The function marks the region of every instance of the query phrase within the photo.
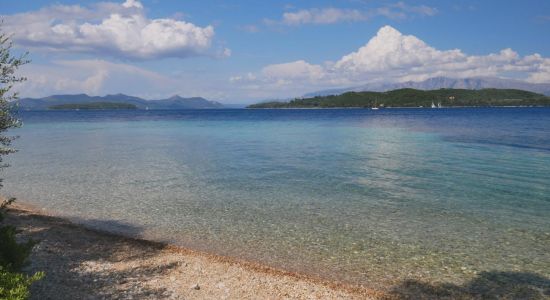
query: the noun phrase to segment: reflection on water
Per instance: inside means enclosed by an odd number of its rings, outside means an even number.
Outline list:
[[[38,206],[80,219],[112,220],[144,228],[143,236],[223,254],[257,260],[274,265],[356,283],[375,285],[393,283],[405,278],[464,282],[484,271],[530,272],[550,277],[550,109],[522,109],[362,110],[252,110],[93,112],[39,112],[22,114],[26,126],[16,131],[21,137],[15,144],[21,151],[11,157],[6,182],[6,191]]]

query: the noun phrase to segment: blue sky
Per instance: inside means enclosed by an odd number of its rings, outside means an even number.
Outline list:
[[[42,96],[53,94],[85,92],[91,94],[123,93],[151,98],[160,98],[176,94],[184,96],[201,96],[227,103],[248,103],[263,99],[296,97],[311,91],[359,85],[370,82],[418,81],[435,76],[464,77],[481,76],[513,78],[533,82],[550,82],[550,1],[376,1],[372,0],[322,1],[201,1],[132,0],[107,2],[83,1],[2,1],[0,14],[4,22],[3,30],[14,34],[17,51],[29,50],[33,62],[21,71],[30,79],[20,87],[22,96]]]

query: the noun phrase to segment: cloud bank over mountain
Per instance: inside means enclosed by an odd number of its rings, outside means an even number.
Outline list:
[[[293,90],[297,93],[318,88],[344,87],[368,83],[383,82],[393,82],[420,81],[435,77],[450,77],[455,78],[478,77],[496,77],[520,79],[532,83],[539,83],[550,82],[550,58],[546,58],[536,53],[522,57],[510,48],[504,49],[499,52],[486,55],[468,55],[458,49],[440,50],[430,46],[418,38],[412,35],[404,35],[391,26],[384,26],[378,30],[377,34],[366,44],[354,52],[345,55],[335,62],[328,61],[323,64],[313,64],[303,60],[265,66],[258,72],[235,76],[229,79],[234,83],[255,86],[262,85],[274,90],[284,88],[285,91]]]
[[[127,90],[131,87],[137,93],[150,96],[158,96],[162,91],[171,90],[171,86],[177,85],[177,81],[161,74],[128,64],[111,62],[98,59],[83,59],[79,60],[56,60],[47,65],[39,64],[30,64],[21,70],[23,75],[30,79],[21,83],[17,88],[25,91],[24,96],[36,97],[46,95],[65,93],[86,93],[95,95],[109,92],[114,93]]]

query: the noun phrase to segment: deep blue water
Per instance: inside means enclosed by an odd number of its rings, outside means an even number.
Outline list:
[[[330,278],[375,285],[388,283],[409,277],[458,282],[486,270],[527,271],[550,277],[550,108],[465,108],[461,109],[389,109],[377,111],[358,109],[296,110],[192,110],[170,111],[65,111],[21,112],[24,127],[11,131],[21,137],[14,144],[20,151],[7,159],[13,166],[6,170],[5,192],[33,205],[99,228],[166,241],[206,251],[258,261],[280,267],[313,273]]]

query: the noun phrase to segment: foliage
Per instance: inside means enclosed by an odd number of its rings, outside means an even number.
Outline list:
[[[11,114],[11,107],[9,101],[17,99],[17,93],[11,91],[15,83],[24,81],[26,78],[15,75],[16,70],[21,66],[29,62],[26,58],[27,52],[19,57],[14,57],[11,53],[12,43],[9,36],[1,32],[0,33],[0,169],[8,166],[2,163],[2,156],[15,152],[15,150],[10,147],[11,143],[15,138],[1,134],[11,128],[20,126],[20,121]],[[0,178],[0,189],[2,186],[2,181]]]
[[[32,276],[28,276],[24,274],[18,273],[9,272],[0,268],[0,299],[15,300],[23,300],[28,298],[30,294],[29,289],[32,283],[43,278],[45,273],[41,272],[37,272]]]
[[[125,103],[101,102],[92,102],[90,103],[74,103],[54,105],[49,107],[49,109],[58,110],[73,110],[75,109],[94,110],[121,109],[137,109],[137,106],[133,104]]]
[[[440,103],[442,106],[449,107],[484,106],[550,106],[550,98],[543,95],[531,92],[513,89],[484,89],[478,90],[456,89],[443,89],[426,91],[413,89],[399,89],[385,92],[350,92],[339,95],[319,96],[311,98],[299,99],[295,99],[289,102],[270,102],[257,104],[249,106],[249,108],[318,108],[341,107],[371,107],[375,106],[394,107],[430,107],[432,103],[436,104]]]
[[[9,205],[16,200],[12,198],[0,204],[0,299],[26,299],[29,295],[29,288],[31,283],[41,278],[43,274],[37,273],[30,277],[24,274],[19,273],[25,264],[35,242],[30,240],[22,243],[18,243],[16,237],[17,229],[13,226],[7,225],[3,225],[5,211]],[[17,94],[11,91],[14,85],[19,82],[24,81],[25,77],[18,77],[16,74],[17,69],[29,61],[25,59],[26,53],[19,57],[14,57],[11,53],[12,43],[9,36],[0,31],[0,169],[7,167],[7,165],[2,163],[2,157],[16,151],[10,147],[15,137],[8,136],[4,134],[8,129],[20,126],[20,122],[13,115],[10,108],[10,100],[17,100]],[[0,189],[2,186],[2,182],[0,178]]]
[[[32,249],[36,243],[32,239],[18,244],[16,237],[17,231],[14,226],[4,225],[0,227],[0,268],[12,272],[19,272],[26,265],[28,256],[30,255]],[[3,220],[7,206],[16,199],[12,198],[0,204],[0,225]]]

